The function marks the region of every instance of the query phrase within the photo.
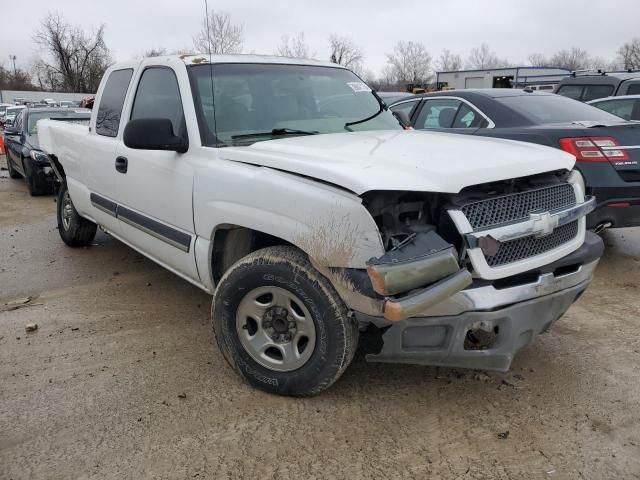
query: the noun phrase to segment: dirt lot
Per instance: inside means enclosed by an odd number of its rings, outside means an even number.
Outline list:
[[[609,247],[590,289],[549,334],[520,354],[509,374],[366,363],[361,353],[340,381],[324,395],[308,399],[279,398],[250,389],[228,367],[213,343],[209,328],[209,296],[109,237],[99,233],[94,247],[76,250],[65,248],[57,236],[53,197],[30,198],[23,182],[9,180],[4,170],[0,179],[0,479],[138,478],[535,478],[640,479],[640,234],[627,230],[604,235]],[[30,306],[8,312],[5,303],[32,295]],[[25,334],[25,324],[37,322],[37,332]]]

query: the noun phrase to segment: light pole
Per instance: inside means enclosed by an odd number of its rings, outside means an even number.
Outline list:
[[[10,60],[13,62],[14,77],[15,77],[17,73],[16,68],[16,62],[15,64],[17,57],[16,55],[9,55]]]

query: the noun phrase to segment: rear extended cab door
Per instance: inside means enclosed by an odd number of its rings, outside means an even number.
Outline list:
[[[195,234],[192,198],[194,170],[188,159],[190,152],[178,153],[174,151],[135,149],[127,147],[121,139],[113,157],[121,163],[120,170],[116,171],[113,162],[111,167],[115,173],[115,196],[117,203],[119,226],[122,239],[171,270],[197,282],[199,278],[194,254]],[[196,118],[188,77],[184,62],[177,58],[152,58],[144,61],[135,73],[123,114],[122,126],[132,119],[153,118],[167,118],[171,120],[175,133],[185,132],[191,144],[199,141]]]
[[[117,147],[122,135],[123,125],[121,121],[122,111],[129,93],[131,81],[137,64],[119,65],[106,71],[99,88],[89,126],[88,142],[78,142],[74,147],[75,155],[65,159],[64,166],[68,187],[76,209],[83,215],[91,218],[102,227],[115,234],[119,234],[119,224],[116,217],[117,194],[116,187],[116,172],[114,168]]]

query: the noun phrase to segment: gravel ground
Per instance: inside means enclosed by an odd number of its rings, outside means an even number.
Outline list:
[[[638,336],[640,305],[640,234],[628,229],[604,234],[609,247],[590,289],[549,334],[521,353],[508,374],[365,363],[362,352],[335,386],[318,397],[306,399],[277,398],[250,388],[231,371],[213,343],[209,325],[209,296],[104,234],[99,234],[93,247],[71,250],[62,244],[56,230],[53,197],[29,197],[24,181],[10,180],[2,170],[0,182],[0,479],[134,478],[438,478],[474,479],[543,478],[625,479],[640,478],[640,340]],[[31,296],[28,306],[9,311],[6,303]],[[24,331],[29,322],[40,326],[33,334]]]

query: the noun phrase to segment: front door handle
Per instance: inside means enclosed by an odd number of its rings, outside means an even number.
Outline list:
[[[127,173],[128,165],[128,159],[125,157],[120,156],[116,158],[115,163],[115,169],[119,172],[124,174]]]

